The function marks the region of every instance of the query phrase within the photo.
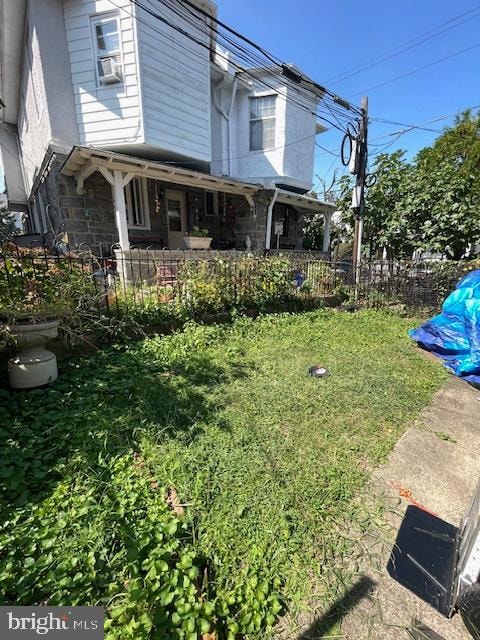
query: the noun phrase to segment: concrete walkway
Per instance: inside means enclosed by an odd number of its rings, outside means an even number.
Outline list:
[[[480,391],[452,376],[435,396],[414,427],[410,428],[398,442],[387,464],[375,473],[374,482],[395,508],[386,517],[395,535],[408,504],[416,501],[445,520],[457,526],[469,502],[475,486],[480,478]],[[392,544],[388,543],[378,565],[379,571],[369,571],[363,576],[376,584],[353,608],[342,621],[342,636],[334,636],[351,640],[412,640],[412,635],[407,630],[416,618],[447,640],[471,640],[458,614],[449,621],[389,577],[385,569]]]

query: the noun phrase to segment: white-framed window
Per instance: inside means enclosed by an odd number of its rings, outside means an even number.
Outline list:
[[[275,125],[276,95],[261,96],[249,98],[250,126],[250,151],[274,149],[275,145]]]
[[[122,48],[120,26],[120,22],[117,13],[110,13],[91,17],[91,24],[97,85],[102,86],[122,82],[123,80],[122,65]]]
[[[145,229],[149,230],[151,228],[150,223],[149,206],[147,184],[147,178],[135,177],[125,186],[125,195],[127,215],[127,223],[130,228]]]

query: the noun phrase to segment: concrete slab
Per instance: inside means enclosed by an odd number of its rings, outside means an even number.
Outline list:
[[[480,392],[452,376],[435,396],[416,424],[398,442],[387,464],[374,473],[374,485],[391,507],[385,510],[385,524],[391,528],[394,539],[408,505],[417,502],[446,521],[458,526],[480,476]],[[347,640],[412,640],[412,635],[408,630],[414,619],[419,620],[446,640],[471,640],[459,616],[447,620],[392,579],[385,569],[392,546],[392,541],[385,543],[378,566],[364,570],[364,576],[375,583],[368,596],[360,600],[343,619],[340,638]]]

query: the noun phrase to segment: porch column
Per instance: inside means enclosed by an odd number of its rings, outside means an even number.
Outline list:
[[[328,253],[330,250],[330,229],[332,213],[328,212],[323,213],[324,219],[323,243],[322,252]]]
[[[113,183],[114,201],[116,224],[119,236],[119,242],[121,249],[125,251],[130,249],[125,196],[124,190],[125,182],[122,171],[118,170],[113,170],[114,179]]]

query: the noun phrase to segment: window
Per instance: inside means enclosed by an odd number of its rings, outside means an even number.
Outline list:
[[[218,193],[207,191],[205,193],[205,217],[218,217]]]
[[[274,149],[275,145],[275,115],[276,95],[270,95],[268,96],[250,98],[250,151]]]
[[[125,188],[125,194],[127,214],[127,223],[130,228],[150,229],[150,221],[148,195],[146,179],[135,177],[129,182]]]
[[[121,82],[121,66],[122,62],[120,32],[118,18],[114,15],[110,14],[107,16],[94,17],[92,20],[92,32],[94,48],[96,68],[98,83],[102,85],[117,82]]]
[[[168,228],[170,232],[182,232],[181,207],[181,201],[172,199],[169,198],[167,202],[167,206]]]

